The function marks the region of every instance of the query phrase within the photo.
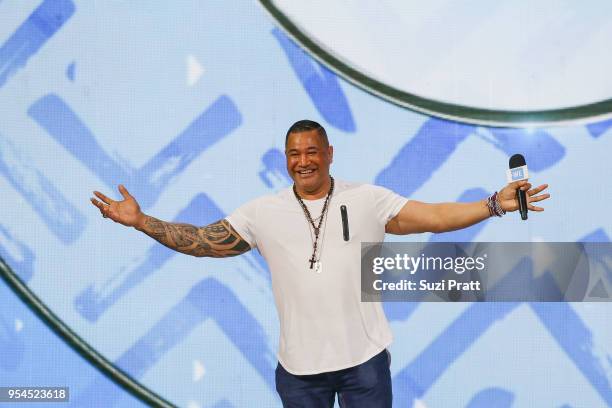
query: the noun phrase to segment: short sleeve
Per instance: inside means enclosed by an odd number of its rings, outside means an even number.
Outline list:
[[[372,193],[377,218],[381,224],[386,225],[391,219],[395,217],[406,203],[408,199],[386,188],[378,186],[371,185],[370,189]]]
[[[257,247],[257,240],[256,227],[258,200],[253,200],[241,206],[225,218],[238,233],[251,247],[253,249]]]

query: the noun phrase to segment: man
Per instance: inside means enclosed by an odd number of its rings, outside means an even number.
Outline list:
[[[174,250],[196,256],[223,257],[235,256],[257,247],[268,263],[271,271],[274,295],[280,321],[279,362],[276,371],[277,390],[285,407],[332,407],[336,393],[341,407],[391,407],[392,399],[388,347],[393,339],[380,303],[360,302],[360,242],[382,242],[385,233],[400,234],[449,231],[467,227],[494,215],[517,210],[516,192],[519,188],[527,192],[528,208],[532,211],[544,211],[532,204],[548,198],[549,194],[540,194],[548,185],[533,188],[527,181],[511,183],[488,199],[470,203],[429,204],[406,199],[382,187],[333,180],[329,172],[333,157],[333,147],[329,145],[325,130],[316,122],[303,120],[292,125],[286,135],[286,168],[294,183],[294,187],[249,202],[224,219],[204,227],[165,222],[142,213],[137,202],[123,186],[118,186],[124,200],[115,201],[98,192],[93,192],[100,200],[90,199],[104,216],[124,225],[134,227]],[[350,225],[348,237],[344,237],[340,212],[341,205],[347,209]]]

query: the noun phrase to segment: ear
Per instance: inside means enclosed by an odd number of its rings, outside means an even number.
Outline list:
[[[333,161],[333,146],[329,145],[331,146],[328,146],[328,154],[330,158],[330,163],[334,162]]]

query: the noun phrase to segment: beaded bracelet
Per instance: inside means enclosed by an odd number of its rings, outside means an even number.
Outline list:
[[[489,211],[490,216],[494,215],[498,217],[501,217],[506,214],[506,212],[501,206],[501,205],[498,200],[498,192],[496,191],[491,196],[487,198],[487,207]]]

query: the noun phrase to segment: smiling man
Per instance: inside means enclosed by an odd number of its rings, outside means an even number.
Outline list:
[[[333,147],[329,145],[328,139],[325,131],[318,123],[309,121],[299,121],[289,129],[285,141],[288,173],[294,181],[297,190],[303,198],[310,200],[324,197],[330,189],[331,180],[329,174],[329,169],[333,159]]]
[[[405,234],[424,232],[444,232],[467,227],[495,215],[517,210],[516,189],[527,191],[528,208],[532,211],[544,211],[532,204],[548,198],[549,194],[540,194],[547,186],[533,187],[526,181],[511,183],[487,199],[471,203],[452,203],[430,204],[406,199],[383,187],[334,180],[329,171],[333,158],[333,149],[322,126],[306,119],[292,125],[286,135],[287,170],[294,182],[293,187],[246,203],[225,219],[203,227],[165,222],[142,213],[137,202],[123,186],[118,186],[124,200],[115,201],[96,191],[92,202],[104,216],[124,225],[134,227],[174,250],[194,256],[229,257],[257,248],[270,266],[274,296],[280,322],[280,335],[276,376],[277,390],[285,407],[332,407],[336,394],[341,407],[391,407],[392,399],[389,355],[386,349],[392,341],[392,335],[380,303],[361,302],[360,279],[360,242],[382,242],[386,233]],[[341,207],[347,211],[350,226],[348,237],[343,233]]]

